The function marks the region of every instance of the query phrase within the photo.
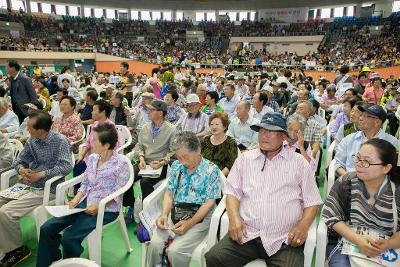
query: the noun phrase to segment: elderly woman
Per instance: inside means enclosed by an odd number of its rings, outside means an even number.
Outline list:
[[[69,141],[72,142],[82,139],[84,132],[82,123],[79,115],[74,112],[76,106],[76,102],[74,98],[70,96],[62,96],[60,103],[60,111],[64,114],[60,117],[56,117],[53,119],[52,130],[66,136]]]
[[[166,241],[172,232],[174,235],[174,240],[170,246],[166,249],[166,253],[172,266],[189,266],[191,255],[195,249],[208,233],[211,219],[212,211],[215,206],[215,201],[221,197],[220,178],[218,167],[208,160],[202,157],[200,141],[193,132],[183,132],[177,135],[174,144],[176,151],[177,160],[172,164],[167,186],[163,199],[162,209],[160,217],[156,221],[157,227],[153,234],[149,247],[148,256],[146,260],[146,266],[158,266],[161,262],[161,257]],[[184,205],[194,207],[195,212],[188,215],[188,218],[183,219],[173,211]]]
[[[338,102],[338,100],[336,96],[336,89],[335,85],[332,84],[328,86],[327,90],[327,94],[322,97],[321,108],[325,109],[326,110],[333,111]]]
[[[342,254],[342,244],[344,239],[357,246],[360,252],[368,257],[375,257],[392,249],[400,248],[400,230],[397,217],[400,212],[400,171],[397,166],[396,147],[384,140],[375,138],[367,141],[361,146],[359,152],[352,157],[356,165],[356,172],[347,173],[336,181],[331,190],[322,211],[322,219],[329,228],[327,251],[328,262],[330,267],[350,267],[352,259],[348,255]],[[365,236],[360,234],[360,229],[365,232],[374,233],[381,238]],[[366,265],[368,260],[363,260]]]
[[[72,215],[50,219],[41,227],[38,252],[37,267],[47,267],[53,262],[62,258],[59,248],[60,244],[63,246],[63,258],[72,258],[79,257],[84,250],[81,244],[84,238],[96,227],[98,207],[100,200],[108,196],[122,187],[129,181],[129,162],[121,155],[114,152],[116,146],[118,141],[118,134],[114,126],[109,124],[103,124],[93,129],[93,152],[88,159],[88,166],[85,172],[83,180],[77,194],[69,204],[69,208],[85,208],[85,212],[77,213]],[[113,221],[118,217],[122,202],[122,195],[106,204],[104,216],[103,224],[107,224]],[[64,230],[62,237],[59,233]]]
[[[176,124],[181,116],[185,113],[184,112],[181,107],[179,107],[176,103],[176,102],[179,98],[179,94],[174,90],[170,90],[166,92],[165,99],[166,104],[167,102],[168,108],[166,118],[167,120],[173,124]]]
[[[301,154],[310,164],[310,165],[315,172],[317,166],[315,158],[313,157],[311,145],[308,142],[304,141],[304,130],[307,124],[307,120],[300,114],[295,113],[288,118],[288,128],[289,138],[287,143],[287,147],[296,152]]]
[[[228,175],[231,168],[238,155],[238,148],[235,140],[231,137],[226,134],[229,124],[228,114],[221,112],[216,112],[211,115],[209,119],[209,123],[211,135],[204,138],[202,142],[202,153],[203,157],[207,159],[216,164],[226,177]]]
[[[0,153],[1,157],[0,166],[0,174],[4,171],[9,169],[10,168],[11,168],[13,161],[13,152],[12,148],[9,144],[8,142],[8,138],[5,134],[0,132]]]

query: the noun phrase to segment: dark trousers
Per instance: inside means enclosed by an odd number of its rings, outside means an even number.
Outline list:
[[[55,217],[49,220],[41,227],[40,234],[39,244],[38,248],[37,267],[45,267],[50,266],[52,262],[56,261],[61,259],[61,252],[59,248],[60,244],[63,246],[63,259],[69,258],[80,257],[80,256],[84,250],[81,244],[85,237],[89,234],[96,228],[97,216],[92,216],[83,212],[75,214],[57,218]],[[105,212],[103,222],[103,224],[107,224],[115,220],[119,214],[118,212]],[[86,199],[76,207],[82,208],[86,208]],[[65,229],[62,237],[60,232]]]
[[[135,176],[134,183],[140,180],[140,185],[142,194],[142,198],[143,200],[154,191],[154,187],[152,187],[162,180],[166,178],[167,171],[168,165],[164,166],[161,173],[160,177],[156,178],[151,178],[139,176],[138,174],[140,170],[137,163],[133,167]],[[128,207],[134,207],[135,200],[133,188],[134,184],[133,184],[131,188],[127,191],[124,193],[123,200],[123,206]]]
[[[241,267],[256,259],[260,259],[265,261],[268,267],[304,267],[304,246],[297,247],[293,247],[283,244],[280,250],[271,256],[268,256],[263,246],[260,237],[241,245],[230,239],[228,233],[221,241],[211,248],[211,250],[205,254],[206,262],[206,267]]]

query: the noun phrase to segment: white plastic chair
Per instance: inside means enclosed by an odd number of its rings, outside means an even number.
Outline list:
[[[204,255],[208,251],[217,243],[217,237],[220,240],[228,233],[229,221],[227,213],[224,213],[226,208],[226,197],[224,197],[219,204],[214,212],[212,216],[209,234],[207,238],[207,242],[204,247],[196,248],[195,252],[193,253],[191,265],[196,266],[206,267]],[[308,232],[308,236],[305,244],[304,253],[305,257],[304,264],[305,267],[311,267],[314,251],[316,244],[316,220],[310,227]],[[244,266],[247,267],[266,267],[265,261],[261,260],[255,260]],[[220,233],[219,238],[217,235],[219,227],[220,229]],[[201,248],[201,256],[199,252]]]
[[[329,194],[330,190],[332,187],[335,181],[335,169],[336,159],[333,159],[330,164],[328,169],[328,173],[326,186],[326,190],[325,195]]]
[[[334,150],[335,147],[337,142],[335,141],[337,140],[334,140],[327,149],[326,158],[325,168],[328,169],[333,158],[333,154]]]
[[[162,197],[168,181],[168,179],[165,179],[160,186],[153,191],[150,195],[143,200],[143,210],[150,209],[152,210],[152,213],[154,213],[154,210],[159,210],[161,215],[161,205],[160,201]],[[210,234],[207,235],[202,241],[194,251],[192,255],[192,262],[197,262],[201,265],[205,261],[201,259],[204,258],[205,248],[207,247],[208,241]],[[142,262],[141,267],[149,267],[146,264],[147,252],[150,242],[147,242],[142,245]],[[224,186],[225,186],[226,178],[220,170],[221,189],[223,190]],[[149,232],[150,237],[154,229],[148,229],[148,225],[144,224],[144,225]],[[211,223],[217,210],[219,210],[218,205],[212,216]],[[220,218],[218,217],[218,223]],[[155,217],[151,219],[156,219]],[[199,265],[197,266],[203,266]]]
[[[54,205],[55,200],[50,200],[50,193],[51,185],[55,182],[65,177],[61,176],[55,176],[45,182],[43,204],[37,207],[30,212],[27,216],[33,217],[36,223],[36,228],[38,240],[40,236],[40,227],[45,223],[48,218],[48,215],[45,206]],[[20,177],[15,169],[10,170],[5,172],[1,174],[0,190],[4,190],[10,187],[10,179],[16,176]],[[74,157],[72,153],[72,163],[74,163]]]
[[[108,224],[103,226],[103,221],[105,209],[106,204],[117,197],[123,194],[130,189],[133,183],[134,179],[134,174],[133,167],[129,159],[125,156],[123,156],[128,163],[129,167],[129,179],[127,183],[121,188],[110,195],[104,198],[99,202],[98,209],[96,228],[86,237],[88,244],[89,254],[89,258],[96,263],[101,266],[101,257],[102,253],[101,251],[102,235],[103,229],[108,227],[114,223],[119,222],[120,227],[128,253],[131,253],[133,250],[130,243],[127,230],[126,225],[123,214],[121,208],[118,218],[114,221]],[[57,185],[56,194],[56,205],[64,205],[66,193],[68,189],[79,183],[81,183],[84,177],[84,173],[82,175]]]
[[[93,261],[87,259],[81,258],[70,258],[68,259],[67,259],[55,262],[49,266],[53,267],[101,267]]]
[[[13,152],[13,157],[14,161],[16,160],[19,154],[23,149],[23,145],[19,140],[15,139],[9,139],[8,141],[10,146],[12,146]]]
[[[131,134],[129,130],[126,126],[120,125],[116,125],[116,129],[118,133],[118,139],[120,147],[116,149],[116,152],[122,154],[123,154],[124,149],[129,146],[132,142],[132,138]]]
[[[82,125],[83,130],[83,134],[81,139],[71,142],[70,143],[71,147],[72,146],[76,144],[80,143],[85,139],[86,135],[86,131],[84,126]]]
[[[317,230],[317,240],[316,255],[315,266],[320,267],[322,267],[326,266],[326,260],[325,262],[326,256],[326,248],[328,240],[328,235],[327,237],[328,229],[326,225],[323,221],[324,220],[320,219]]]

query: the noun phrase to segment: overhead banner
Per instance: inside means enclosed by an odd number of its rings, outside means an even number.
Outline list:
[[[286,8],[270,9],[260,10],[261,17],[268,20],[269,19],[274,19],[283,22],[305,22],[307,19],[308,12],[308,8],[307,7],[304,7],[300,8]]]

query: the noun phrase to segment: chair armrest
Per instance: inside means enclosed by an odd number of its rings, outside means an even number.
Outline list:
[[[56,190],[56,205],[64,205],[65,196],[66,192],[68,189],[69,188],[81,182],[82,182],[83,178],[84,178],[84,174],[79,175],[79,176],[64,182],[57,185]]]
[[[55,182],[65,177],[62,176],[56,176],[50,179],[45,182],[44,192],[43,203],[44,206],[48,206],[49,201],[50,197],[50,193],[51,185]]]
[[[2,173],[1,175],[0,188],[1,190],[5,190],[5,189],[9,188],[9,183],[11,178],[14,176],[18,175],[17,171],[14,169],[12,169]]]
[[[334,140],[330,145],[327,150],[326,161],[326,168],[329,168],[329,166],[333,158],[333,155],[334,149],[336,145],[336,140]]]
[[[328,177],[327,186],[327,190],[326,194],[328,195],[335,181],[335,171],[336,159],[333,159],[330,164],[328,170]]]
[[[316,257],[315,266],[325,266],[326,251],[326,247],[328,239],[327,234],[327,227],[323,220],[320,220],[318,225],[317,232],[317,238]]]
[[[220,222],[221,217],[225,211],[226,207],[226,196],[223,196],[223,197],[218,205],[214,211],[211,218],[210,228],[209,229],[207,241],[207,247],[205,252],[207,252],[213,246],[217,243],[217,234]]]
[[[153,201],[159,201],[163,194],[167,184],[168,180],[169,179],[164,179],[164,180],[160,186],[156,188],[153,192],[144,199],[143,200],[143,210],[149,206]]]

